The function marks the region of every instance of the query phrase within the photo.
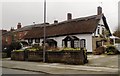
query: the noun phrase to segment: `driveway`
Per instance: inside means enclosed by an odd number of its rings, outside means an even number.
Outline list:
[[[88,55],[88,60],[90,61],[86,64],[84,65],[90,66],[103,67],[117,68],[118,68],[118,55],[104,55],[106,54],[100,55],[94,55],[90,54],[92,55]]]

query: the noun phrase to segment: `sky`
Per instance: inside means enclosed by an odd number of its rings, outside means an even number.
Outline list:
[[[110,28],[111,32],[112,32],[117,28],[118,24],[118,1],[120,0],[47,0],[47,22],[51,24],[52,22],[53,24],[54,20],[58,20],[58,22],[65,21],[67,18],[67,13],[72,13],[72,17],[73,19],[76,18],[84,17],[92,15],[96,15],[97,13],[97,7],[100,6],[102,7],[104,15],[106,16],[107,22]],[[45,0],[1,0],[0,5],[1,8],[0,13],[0,24],[1,28],[0,29],[5,29],[9,30],[12,26],[13,27],[16,29],[16,26],[18,22],[22,23],[22,28],[23,26],[32,25],[34,21],[36,24],[41,23],[43,23],[43,1]]]

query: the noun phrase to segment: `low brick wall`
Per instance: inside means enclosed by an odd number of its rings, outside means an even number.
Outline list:
[[[3,53],[0,53],[2,56],[2,58],[7,58],[7,53],[1,52]]]
[[[87,62],[87,58],[85,54],[84,50],[78,50],[74,51],[59,51],[61,52],[54,51],[50,51],[46,52],[46,62],[52,62],[57,63],[61,63],[74,64],[85,64]]]
[[[58,63],[56,62],[61,63],[63,62],[62,59],[64,53],[60,51],[47,51],[46,54],[46,62],[56,63],[54,62]]]
[[[45,56],[46,60],[46,62],[51,63],[58,63],[73,64],[85,64],[87,61],[87,55],[84,50],[75,50],[77,51],[73,50],[75,51],[71,50],[72,51],[68,50],[70,51],[46,51],[46,56],[45,54],[46,58]],[[20,60],[35,61],[42,61],[43,59],[43,51],[27,51],[23,52],[12,52],[11,55],[11,59],[14,60]]]
[[[43,59],[43,52],[41,51],[28,51],[28,56],[27,60],[30,61],[42,61]]]
[[[11,60],[18,60],[22,61],[25,60],[24,53],[24,51],[16,52],[12,51],[11,54]]]

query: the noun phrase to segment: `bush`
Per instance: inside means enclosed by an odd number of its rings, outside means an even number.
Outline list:
[[[96,48],[93,53],[95,55],[100,55],[104,53],[105,53],[105,47],[101,46],[101,47]]]
[[[11,57],[11,51],[21,49],[22,47],[20,43],[21,42],[14,42],[16,41],[13,42],[9,45],[4,46],[2,51],[5,53],[7,53],[7,57]]]
[[[32,50],[35,51],[37,51],[35,50],[39,51],[43,50],[43,47],[41,46],[38,45],[40,44],[34,44],[34,46],[33,44],[31,48],[27,48],[32,51]]]
[[[20,42],[12,42],[10,46],[13,50],[17,50],[22,48],[22,44],[21,46]]]
[[[61,50],[66,51],[77,50],[82,50],[79,48],[64,48]]]
[[[21,52],[25,50],[12,50],[16,52]]]
[[[107,54],[110,55],[117,54],[118,52],[118,51],[115,46],[107,46],[106,51]]]

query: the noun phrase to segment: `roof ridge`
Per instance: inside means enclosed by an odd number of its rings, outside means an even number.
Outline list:
[[[66,23],[74,21],[80,21],[84,20],[82,21],[87,20],[94,18],[98,19],[96,17],[100,15],[90,15],[92,16],[82,17],[69,20],[67,20],[57,23],[53,24],[55,23],[48,25],[51,26],[52,26],[60,24]]]

